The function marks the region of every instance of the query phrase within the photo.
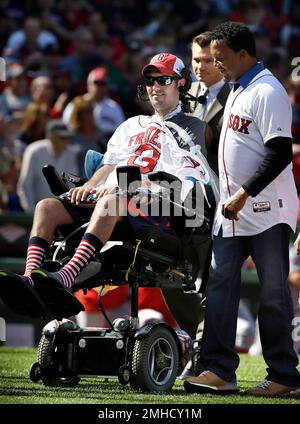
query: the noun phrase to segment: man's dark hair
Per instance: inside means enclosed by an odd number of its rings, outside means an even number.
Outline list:
[[[211,31],[207,31],[198,35],[193,38],[191,43],[190,45],[191,49],[194,43],[199,45],[202,48],[209,46],[211,42],[212,38],[212,33]]]
[[[237,52],[243,49],[246,50],[249,55],[256,58],[256,48],[254,36],[247,26],[241,23],[231,22],[226,22],[217,26],[215,30],[212,32],[211,39],[214,40],[224,40],[227,46],[233,50],[233,51]]]

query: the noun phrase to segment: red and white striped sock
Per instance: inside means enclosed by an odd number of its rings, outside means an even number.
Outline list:
[[[58,271],[58,273],[62,278],[64,283],[68,288],[72,287],[76,278],[79,274],[89,263],[96,252],[99,252],[103,245],[99,238],[90,233],[86,233],[83,238],[78,247],[74,255],[71,259],[63,268]]]
[[[38,268],[42,266],[47,251],[49,247],[48,242],[40,237],[34,236],[29,240],[27,252],[26,262],[24,276],[29,277],[31,283],[33,284],[31,277],[31,273],[34,268]]]

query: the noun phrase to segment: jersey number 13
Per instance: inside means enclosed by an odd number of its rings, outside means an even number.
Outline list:
[[[130,157],[127,163],[127,165],[132,166],[139,166],[142,173],[148,173],[153,171],[160,157],[160,152],[152,146],[145,144],[146,145],[141,145],[135,152],[135,154]]]

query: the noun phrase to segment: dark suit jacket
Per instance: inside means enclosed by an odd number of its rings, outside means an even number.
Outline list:
[[[212,131],[212,139],[209,146],[207,146],[207,155],[208,161],[212,169],[218,174],[218,151],[219,139],[223,121],[223,115],[224,109],[230,90],[229,84],[225,83],[218,94],[216,98],[215,98],[211,107],[207,114],[203,116],[203,105],[195,101],[191,103],[191,114],[196,117],[198,117],[203,120],[208,124]],[[196,97],[199,96],[201,89],[201,82],[193,82],[189,93]]]

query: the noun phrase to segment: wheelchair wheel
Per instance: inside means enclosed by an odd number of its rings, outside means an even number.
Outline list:
[[[179,363],[179,355],[177,343],[171,331],[163,327],[154,327],[146,336],[141,339],[135,341],[132,359],[132,373],[130,381],[130,385],[135,389],[139,389],[144,391],[163,392],[169,391],[172,387],[175,381],[177,375]]]
[[[53,340],[50,340],[43,335],[39,343],[37,355],[38,361],[42,369],[51,365],[52,359],[52,352]],[[42,375],[41,380],[45,386],[56,387],[76,387],[81,379],[77,376],[64,377],[59,377],[48,375]]]

